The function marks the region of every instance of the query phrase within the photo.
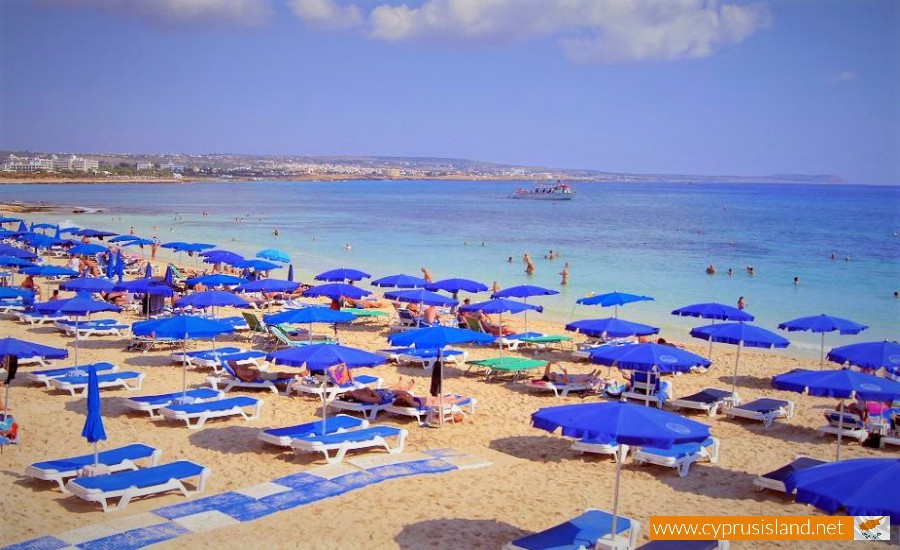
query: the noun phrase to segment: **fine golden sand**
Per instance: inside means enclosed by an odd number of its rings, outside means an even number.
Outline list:
[[[509,540],[563,521],[590,507],[611,510],[615,468],[610,456],[582,456],[570,449],[570,440],[529,427],[530,414],[539,408],[582,401],[578,395],[556,400],[551,393],[529,391],[524,383],[489,382],[466,376],[457,368],[446,368],[445,390],[477,397],[478,413],[443,429],[418,428],[414,420],[382,414],[377,421],[409,429],[408,451],[452,447],[491,462],[490,467],[392,480],[250,522],[175,539],[160,546],[175,548],[259,546],[290,548],[498,548]],[[816,361],[743,350],[738,388],[745,402],[761,396],[795,400],[798,414],[765,430],[761,423],[690,415],[709,424],[722,443],[719,464],[694,464],[687,478],[679,478],[673,469],[627,463],[623,470],[620,513],[644,524],[640,541],[647,541],[649,516],[656,514],[804,515],[821,513],[776,493],[758,493],[752,484],[755,475],[778,468],[799,454],[833,460],[835,439],[816,437],[815,429],[823,424],[822,413],[836,402],[770,389],[770,376],[799,367],[817,368]],[[133,501],[124,511],[103,514],[100,507],[60,493],[52,483],[32,483],[22,474],[29,463],[91,452],[81,434],[86,400],[16,381],[11,390],[11,406],[22,427],[20,445],[7,448],[0,458],[0,493],[3,503],[0,546],[134,515],[186,500],[176,493]],[[251,423],[238,419],[209,421],[202,431],[187,430],[182,423],[150,420],[145,413],[127,412],[120,400],[131,392],[103,391],[103,413],[108,438],[100,450],[139,441],[164,449],[163,462],[186,458],[212,468],[206,495],[252,486],[324,464],[317,454],[298,457],[257,443],[256,436],[260,428],[293,424],[316,419],[317,402],[314,398],[277,396],[268,392],[245,392],[265,399],[261,419]],[[141,395],[180,390],[182,368],[169,360],[170,351],[127,352],[128,338],[94,337],[80,343],[79,362],[109,361],[147,375]],[[706,387],[730,387],[735,347],[717,344],[709,372],[672,377],[676,396],[689,394]],[[56,364],[72,365],[72,339],[47,326],[35,327],[6,319],[1,322],[2,334],[69,349],[71,357]],[[339,334],[342,343],[373,351],[387,346],[388,321],[357,322]],[[428,376],[421,368],[387,365],[376,370],[389,383],[412,377],[421,393],[427,392]],[[536,357],[566,362],[572,372],[588,372],[595,367],[571,362],[569,352],[544,352]],[[845,443],[843,457],[886,456],[885,452],[863,448],[855,442]],[[496,356],[496,348],[469,348],[469,359]],[[559,334],[562,327],[532,319],[528,327]],[[188,385],[204,385],[207,372],[190,369]],[[705,342],[684,342],[686,349],[705,355]],[[754,543],[753,547],[798,547],[796,542]],[[241,342],[249,347],[241,336],[219,338],[218,345]],[[132,314],[120,314],[126,324],[139,319]],[[535,351],[513,352],[532,357]]]

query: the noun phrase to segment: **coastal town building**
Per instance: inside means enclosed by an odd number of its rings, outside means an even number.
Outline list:
[[[78,171],[95,171],[99,169],[99,163],[97,160],[84,158],[73,155],[63,158],[53,155],[49,158],[32,157],[28,158],[10,154],[7,161],[3,163],[0,169],[6,172],[24,172],[47,171],[63,170]]]

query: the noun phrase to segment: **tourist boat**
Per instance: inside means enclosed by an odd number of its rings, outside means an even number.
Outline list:
[[[575,191],[570,185],[560,182],[553,184],[540,184],[536,185],[531,189],[520,188],[515,190],[508,198],[523,199],[550,200],[571,200],[575,196]]]

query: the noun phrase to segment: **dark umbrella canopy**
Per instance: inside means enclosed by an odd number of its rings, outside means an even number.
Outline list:
[[[804,317],[781,323],[778,326],[779,329],[786,330],[790,332],[797,331],[809,331],[815,333],[821,333],[820,364],[820,369],[824,367],[825,349],[825,333],[836,331],[843,335],[855,335],[870,327],[850,320],[823,314],[816,316]]]
[[[123,291],[141,294],[147,294],[165,296],[171,296],[175,294],[172,288],[161,281],[153,278],[142,278],[115,284],[114,290]]]
[[[848,515],[861,516],[889,516],[893,524],[900,523],[900,493],[896,489],[900,484],[900,458],[858,458],[829,463],[793,472],[785,479],[785,485],[788,495],[796,489],[796,501],[802,503],[811,504],[831,514],[843,508]]]
[[[410,288],[425,288],[429,283],[425,279],[404,274],[397,274],[380,278],[375,280],[370,283],[374,286],[383,287]]]
[[[314,279],[319,281],[338,282],[347,280],[350,281],[357,281],[371,277],[371,275],[362,271],[350,268],[340,268],[323,272],[315,276]]]
[[[80,255],[89,256],[107,252],[108,248],[104,246],[90,243],[84,243],[72,247],[67,251],[70,256]]]

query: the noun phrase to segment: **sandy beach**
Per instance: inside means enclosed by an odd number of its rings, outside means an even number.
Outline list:
[[[418,427],[414,420],[381,413],[377,421],[409,429],[407,452],[450,447],[490,462],[490,467],[391,480],[260,519],[166,541],[164,547],[187,548],[202,544],[230,548],[254,539],[265,546],[323,548],[362,546],[373,548],[497,548],[513,538],[551,526],[590,507],[611,510],[615,463],[607,456],[583,456],[569,448],[572,441],[529,427],[530,414],[541,407],[582,401],[579,396],[556,399],[551,393],[531,391],[524,382],[486,382],[451,366],[446,369],[445,390],[478,398],[478,410],[461,423],[439,429]],[[815,361],[743,350],[738,388],[745,402],[762,396],[789,399],[797,403],[797,414],[765,430],[761,423],[690,415],[710,425],[722,444],[719,464],[694,464],[688,477],[680,478],[673,469],[629,463],[624,466],[620,512],[647,525],[651,514],[805,515],[821,513],[775,493],[758,493],[752,484],[755,475],[773,470],[800,454],[831,460],[835,451],[835,439],[815,436],[824,411],[836,405],[834,401],[775,391],[769,387],[769,377],[799,367],[817,368]],[[1,454],[0,492],[8,510],[15,510],[15,521],[5,520],[0,539],[4,545],[133,516],[186,500],[176,493],[133,501],[125,510],[106,514],[97,506],[63,494],[50,483],[29,481],[23,474],[27,465],[37,461],[88,453],[91,448],[80,435],[86,400],[16,380],[11,389],[11,407],[22,427],[20,443]],[[109,438],[100,450],[140,441],[164,449],[163,462],[184,458],[213,468],[206,495],[244,488],[326,464],[318,455],[294,455],[260,444],[255,438],[260,428],[294,424],[315,419],[318,402],[312,397],[288,397],[260,391],[237,391],[266,400],[259,421],[212,420],[200,431],[187,430],[181,423],[149,419],[146,414],[127,411],[120,401],[132,392],[106,390],[102,392],[104,421]],[[180,390],[181,367],[169,361],[171,350],[127,352],[128,337],[93,337],[80,342],[79,363],[106,361],[147,374],[140,395]],[[671,378],[676,397],[708,387],[729,387],[735,348],[716,344],[711,370]],[[72,365],[72,339],[48,326],[27,326],[7,317],[0,324],[4,335],[70,349],[70,358],[56,362],[62,366]],[[338,334],[344,344],[372,351],[387,347],[388,321],[356,322]],[[390,364],[374,369],[389,384],[410,377],[425,394],[429,377],[423,368]],[[589,372],[597,366],[572,361],[569,350],[505,352],[566,363],[571,372]],[[864,448],[855,442],[845,442],[843,457],[884,457],[886,452]],[[188,386],[204,386],[208,372],[192,368],[188,372]],[[496,356],[496,348],[468,347],[469,360]],[[531,318],[529,328],[560,334],[562,327]],[[218,345],[252,345],[239,334],[218,339]],[[682,342],[685,348],[704,355],[707,350],[703,342]],[[129,324],[141,318],[133,313],[97,316],[116,317]],[[753,547],[798,547],[796,542],[758,543]],[[208,348],[209,342],[197,341],[193,347]],[[623,381],[624,375],[613,369],[612,376]],[[645,527],[639,539],[650,538]],[[240,314],[223,309],[221,315]]]

